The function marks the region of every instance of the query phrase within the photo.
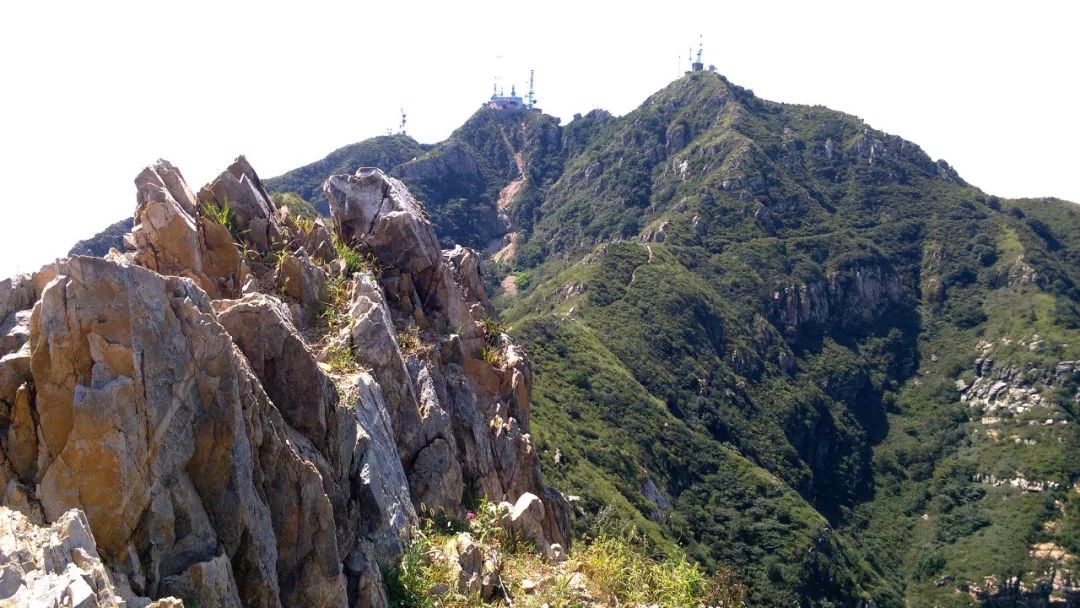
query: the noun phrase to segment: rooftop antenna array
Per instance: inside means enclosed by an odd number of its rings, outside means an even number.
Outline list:
[[[691,71],[701,71],[705,68],[702,62],[703,46],[703,38],[701,34],[699,34],[699,46],[695,56],[692,49],[691,50],[692,55],[691,64]]]

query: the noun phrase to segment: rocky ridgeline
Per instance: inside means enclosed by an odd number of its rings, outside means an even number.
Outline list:
[[[530,540],[550,559],[560,559],[568,545],[568,506],[563,496],[545,486],[528,432],[531,376],[527,360],[506,335],[494,331],[473,250],[442,251],[424,211],[401,183],[373,168],[329,179],[325,185],[339,241],[373,259],[376,273],[338,258],[329,229],[320,221],[303,222],[276,208],[243,156],[196,195],[173,165],[161,160],[138,175],[134,228],[125,238],[125,252],[113,250],[105,258],[71,257],[30,275],[0,282],[0,447],[0,527],[0,600],[74,606],[145,606],[161,598],[179,598],[198,606],[385,606],[388,602],[380,571],[396,566],[423,509],[461,518],[468,495],[506,504],[504,525]],[[333,353],[344,353],[345,367],[327,364]]]

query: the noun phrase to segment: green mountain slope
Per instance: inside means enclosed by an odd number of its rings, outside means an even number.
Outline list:
[[[911,142],[872,129],[859,119],[824,108],[771,103],[713,73],[698,72],[679,79],[621,118],[596,110],[565,125],[540,113],[481,110],[446,141],[389,167],[425,201],[444,241],[489,249],[491,285],[502,284],[495,302],[534,362],[534,432],[548,480],[579,499],[581,529],[612,514],[638,526],[659,552],[685,552],[707,566],[734,565],[749,586],[750,605],[855,605],[872,599],[877,606],[1041,605],[1043,600],[1077,601],[1080,541],[1080,396],[1080,208],[1059,200],[1000,200],[966,184],[945,162],[932,160]],[[301,181],[267,182],[305,194],[319,176],[313,171]]]

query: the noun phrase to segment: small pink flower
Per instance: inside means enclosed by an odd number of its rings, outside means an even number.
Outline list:
[[[471,522],[476,516],[474,512],[470,511],[468,511],[466,515],[466,519]]]

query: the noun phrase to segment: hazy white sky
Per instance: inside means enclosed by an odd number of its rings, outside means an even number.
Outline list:
[[[1079,9],[1071,2],[700,2],[617,3],[544,1],[530,2],[305,1],[55,2],[0,2],[0,277],[34,268],[134,210],[134,175],[160,156],[175,162],[195,189],[218,173],[239,153],[245,153],[262,176],[269,177],[317,159],[336,148],[396,128],[399,106],[409,114],[408,132],[424,143],[442,140],[489,96],[495,73],[524,89],[529,68],[535,69],[539,106],[566,121],[597,106],[621,115],[682,73],[689,47],[704,35],[706,60],[733,81],[771,100],[824,105],[860,116],[872,126],[917,142],[933,157],[946,159],[970,182],[1001,196],[1056,196],[1080,202],[1080,127],[1075,118],[1080,89]]]

